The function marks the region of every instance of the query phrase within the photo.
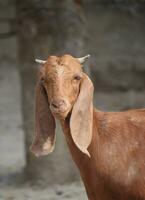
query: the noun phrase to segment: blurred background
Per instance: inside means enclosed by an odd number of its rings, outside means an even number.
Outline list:
[[[34,62],[34,58],[45,59],[50,55],[61,55],[65,53],[78,57],[84,56],[91,53],[91,57],[85,66],[85,71],[92,78],[95,88],[94,103],[97,108],[106,111],[115,111],[145,107],[145,0],[135,0],[40,0],[0,0],[0,200],[54,200],[58,199],[83,200],[87,199],[83,186],[80,182],[79,173],[70,156],[61,131],[59,125],[57,125],[57,134],[56,147],[54,151],[51,155],[41,158],[36,158],[28,151],[32,140],[34,129],[34,94],[37,77],[38,65]]]

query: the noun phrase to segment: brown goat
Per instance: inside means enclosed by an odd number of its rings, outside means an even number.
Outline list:
[[[33,143],[30,150],[37,156],[45,155],[51,152],[54,148],[55,132],[55,117],[59,119],[69,148],[73,159],[79,169],[82,179],[84,183],[89,200],[145,200],[145,109],[132,110],[123,112],[103,112],[93,108],[93,84],[86,74],[82,70],[82,64],[86,57],[79,59],[73,57],[69,55],[65,55],[61,57],[51,56],[45,61],[36,60],[42,63],[40,70],[40,74],[36,89],[36,131]]]

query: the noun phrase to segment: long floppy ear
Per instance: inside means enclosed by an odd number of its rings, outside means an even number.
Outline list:
[[[36,91],[35,114],[35,134],[33,142],[30,148],[31,152],[32,152],[37,156],[42,156],[52,152],[54,148],[55,142],[55,120],[50,110],[47,96],[46,91],[44,87],[41,82],[38,82],[36,87]]]
[[[90,157],[90,155],[87,149],[91,142],[92,138],[92,134],[93,118],[93,94],[94,88],[92,83],[88,76],[84,74],[82,82],[80,88],[80,92],[76,102],[75,103],[73,107],[73,108],[70,121],[70,128],[72,137],[76,145],[82,152],[86,154]]]

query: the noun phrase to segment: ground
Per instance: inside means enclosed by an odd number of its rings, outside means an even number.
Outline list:
[[[0,125],[1,123],[0,130],[0,160],[3,162],[0,162],[0,200],[58,200],[63,200],[67,199],[72,200],[83,200],[87,199],[86,196],[83,185],[79,182],[69,184],[65,185],[58,185],[50,186],[45,189],[37,186],[31,186],[29,183],[21,184],[16,183],[16,180],[20,175],[22,171],[25,164],[24,153],[24,136],[22,126],[22,121],[20,109],[20,82],[18,74],[13,62],[11,66],[5,61],[1,61],[0,74]]]
[[[31,187],[26,185],[22,187],[6,186],[1,188],[0,191],[0,200],[59,200],[66,200],[64,199],[73,200],[87,200],[84,189],[83,189],[81,184],[79,183],[72,183],[72,184],[60,186],[61,185],[56,185],[52,187],[46,188],[41,189],[37,187]]]

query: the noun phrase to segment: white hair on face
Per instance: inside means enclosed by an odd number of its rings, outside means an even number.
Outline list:
[[[64,68],[61,66],[57,66],[56,69],[56,73],[58,76],[62,76],[64,72]]]

